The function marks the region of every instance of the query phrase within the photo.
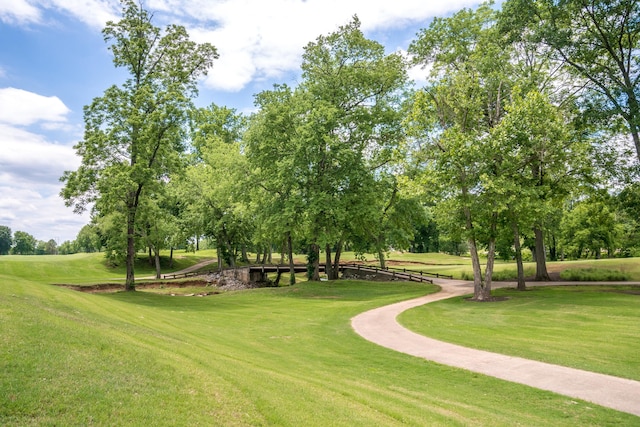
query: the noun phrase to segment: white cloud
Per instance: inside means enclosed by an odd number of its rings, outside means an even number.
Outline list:
[[[48,142],[43,136],[12,126],[0,123],[0,200],[0,224],[9,226],[13,231],[20,230],[29,232],[39,239],[44,240],[55,239],[72,240],[82,226],[88,222],[88,215],[78,216],[73,214],[72,209],[66,207],[58,194],[63,185],[58,180],[64,171],[76,169],[81,162],[71,147]]]
[[[205,85],[210,88],[229,91],[238,91],[247,86],[250,82],[279,77],[298,70],[304,46],[322,34],[326,34],[349,22],[353,15],[358,15],[364,31],[379,31],[389,29],[401,29],[405,26],[428,22],[429,18],[479,4],[479,0],[396,0],[392,2],[383,0],[146,0],[143,5],[150,11],[155,12],[156,25],[174,23],[184,24],[195,40],[211,42],[219,49],[220,57],[205,80]],[[120,1],[114,0],[12,0],[9,6],[0,6],[0,16],[22,16],[21,21],[38,21],[43,9],[62,11],[95,28],[102,28],[107,20],[118,20]]]
[[[110,20],[117,21],[120,16],[120,1],[114,0],[39,0],[43,7],[55,9],[71,15],[90,26],[100,29]]]
[[[8,175],[8,180],[4,180],[5,184],[9,182],[19,185],[24,184],[34,184],[43,189],[48,185],[58,186],[58,178],[62,175],[63,171],[77,168],[80,162],[72,147],[48,142],[44,137],[16,127],[0,124],[0,170],[4,175]]]
[[[305,1],[283,0],[232,0],[222,1],[200,0],[187,1],[181,0],[154,0],[149,2],[149,8],[164,12],[169,15],[181,17],[194,39],[200,42],[209,41],[219,49],[220,57],[205,81],[205,85],[212,88],[233,91],[240,90],[252,81],[279,77],[289,72],[296,72],[299,68],[303,48],[320,35],[334,31],[341,25],[348,23],[353,15],[358,15],[364,32],[396,28],[427,21],[433,17],[480,3],[475,0],[430,1],[418,0],[399,0],[392,2],[385,0],[309,0]]]
[[[0,200],[0,224],[10,227],[12,231],[25,231],[33,235],[39,240],[45,240],[54,239],[59,244],[66,240],[74,240],[80,228],[90,221],[89,214],[77,215],[72,213],[72,209],[65,206],[63,200],[56,194],[45,196],[36,191],[25,188],[20,188],[0,185],[0,193],[4,195]]]
[[[19,23],[21,24],[34,22],[38,22],[41,17],[40,11],[26,0],[3,0],[0,4],[0,21],[8,23]]]
[[[35,93],[13,88],[2,88],[0,91],[0,123],[4,123],[14,125],[29,125],[39,122],[51,122],[56,123],[66,121],[65,117],[70,111],[62,101],[57,96],[46,97]]]

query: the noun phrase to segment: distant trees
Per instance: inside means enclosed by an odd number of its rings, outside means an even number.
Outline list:
[[[21,255],[30,255],[34,254],[36,249],[37,241],[32,235],[26,232],[22,231],[16,231],[13,238],[14,244],[12,250],[12,254]]]
[[[7,255],[12,247],[13,243],[12,233],[10,228],[6,226],[0,226],[0,255]]]

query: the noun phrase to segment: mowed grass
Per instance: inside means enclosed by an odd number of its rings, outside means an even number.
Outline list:
[[[0,282],[8,282],[14,278],[20,278],[28,280],[34,280],[44,283],[76,284],[95,283],[102,281],[116,282],[124,281],[126,273],[124,264],[116,267],[109,267],[106,261],[104,253],[80,253],[71,255],[14,256],[0,256]],[[168,252],[163,254],[163,273],[180,270],[210,258],[214,251],[208,251],[195,253],[186,253],[182,251],[175,251],[172,269],[168,269]],[[138,278],[155,275],[155,267],[149,264],[145,254],[139,253],[135,268],[135,273]]]
[[[465,346],[567,366],[636,380],[640,379],[640,286],[558,286],[554,287],[535,287],[523,292],[512,289],[499,289],[492,291],[495,296],[509,298],[505,301],[489,303],[473,303],[462,297],[454,298],[425,305],[405,312],[399,316],[399,321],[408,328],[424,335]]]
[[[408,269],[450,275],[457,279],[472,278],[473,274],[470,257],[466,256],[459,257],[451,255],[430,253],[426,254],[420,254],[397,252],[391,252],[388,258],[393,267],[404,267]],[[609,259],[594,259],[547,262],[548,273],[560,273],[566,270],[573,270],[577,271],[586,269],[619,272],[623,273],[629,281],[640,281],[640,258],[613,258]],[[494,271],[495,280],[501,280],[514,281],[517,276],[516,264],[512,261],[507,262],[500,260],[496,260]],[[527,261],[524,265],[526,276],[533,276],[535,272],[535,263]],[[371,255],[366,255],[367,262],[374,262],[375,258]],[[484,267],[485,260],[481,260]]]
[[[203,297],[175,297],[144,292],[107,294],[87,294],[48,285],[50,278],[33,275],[30,279],[3,275],[0,281],[0,425],[14,426],[35,425],[316,425],[373,426],[377,425],[494,426],[634,425],[639,418],[539,390],[432,363],[373,345],[355,334],[349,324],[353,316],[368,309],[436,291],[434,286],[406,283],[375,283],[351,281],[304,283],[292,287],[261,289]]]

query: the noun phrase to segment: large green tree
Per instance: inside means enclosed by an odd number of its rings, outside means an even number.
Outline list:
[[[251,220],[247,208],[246,185],[248,174],[247,162],[240,140],[245,119],[242,115],[228,108],[213,105],[192,112],[192,134],[193,144],[197,148],[196,157],[187,169],[185,179],[179,186],[184,199],[190,204],[183,216],[201,227],[201,233],[215,239],[218,256],[219,268],[225,262],[231,267],[235,266],[238,252],[246,245],[251,234]]]
[[[551,48],[560,62],[567,65],[572,72],[588,83],[591,105],[595,107],[593,112],[605,119],[602,123],[624,128],[626,134],[631,136],[638,160],[640,160],[640,43],[640,1],[633,0],[508,0],[503,6],[504,29],[514,37],[534,39],[542,45]]]
[[[153,194],[153,189],[179,166],[179,153],[183,150],[184,124],[192,99],[197,93],[197,79],[207,72],[217,55],[215,48],[209,44],[198,44],[190,40],[184,26],[170,25],[163,31],[152,24],[152,15],[134,0],[122,0],[123,12],[121,21],[108,23],[102,33],[114,56],[114,65],[125,69],[129,76],[122,85],[109,87],[102,97],[95,98],[84,110],[85,126],[84,139],[74,147],[83,160],[78,170],[65,172],[62,180],[66,183],[61,193],[68,206],[74,206],[76,211],[83,211],[93,201],[102,216],[116,211],[123,213],[126,233],[126,290],[135,289],[134,268],[138,211],[143,201]]]
[[[508,53],[499,42],[495,26],[496,12],[485,4],[474,10],[465,9],[448,18],[436,18],[428,28],[421,31],[409,50],[418,64],[431,66],[430,80],[427,86],[416,94],[412,113],[408,120],[410,133],[421,141],[428,183],[437,194],[439,218],[446,220],[445,226],[453,237],[465,237],[471,254],[474,278],[474,300],[485,300],[491,298],[491,284],[499,215],[507,210],[504,195],[493,182],[500,174],[501,153],[494,148],[490,132],[503,120],[511,86]],[[479,254],[480,246],[486,246],[488,254],[485,273],[483,277]]]
[[[285,85],[277,85],[271,90],[261,92],[255,96],[255,104],[259,109],[252,117],[244,139],[246,146],[247,159],[251,168],[251,186],[253,202],[257,204],[256,215],[256,232],[274,241],[284,241],[289,263],[289,283],[294,285],[296,281],[293,258],[293,242],[301,234],[304,205],[302,198],[302,182],[292,173],[296,168],[294,155],[298,141],[297,130],[299,109],[296,105],[296,96],[291,88]]]
[[[297,141],[292,172],[301,182],[307,229],[306,233],[315,260],[319,260],[319,249],[324,249],[328,277],[335,278],[342,248],[356,216],[365,215],[369,193],[375,191],[377,176],[396,160],[399,146],[403,143],[401,99],[407,81],[406,64],[399,53],[386,54],[381,44],[366,38],[360,29],[360,21],[355,16],[352,21],[335,32],[319,38],[305,47],[302,65],[302,81],[299,86],[299,100],[297,104],[301,109],[296,134]],[[317,261],[314,278],[318,278]],[[331,264],[332,249],[336,255]]]

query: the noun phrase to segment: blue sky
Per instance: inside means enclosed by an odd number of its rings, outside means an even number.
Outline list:
[[[119,0],[1,0],[0,5],[0,225],[30,233],[40,240],[72,241],[81,227],[89,222],[89,214],[78,215],[65,206],[58,194],[61,188],[59,178],[64,171],[76,169],[80,162],[72,147],[83,137],[83,108],[112,84],[121,83],[126,76],[112,65],[110,54],[101,34],[105,21],[119,19],[120,5]],[[143,7],[153,12],[155,26],[163,27],[169,23],[184,25],[194,41],[213,43],[221,55],[200,85],[200,96],[195,102],[203,107],[213,102],[250,114],[253,107],[253,94],[272,87],[274,83],[296,84],[303,47],[319,35],[328,33],[347,23],[354,14],[359,15],[366,36],[384,44],[389,52],[405,50],[420,28],[427,27],[433,16],[445,16],[464,7],[474,7],[480,2],[472,0],[235,0],[144,0]]]

